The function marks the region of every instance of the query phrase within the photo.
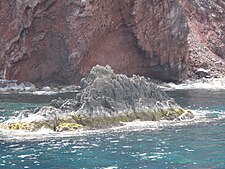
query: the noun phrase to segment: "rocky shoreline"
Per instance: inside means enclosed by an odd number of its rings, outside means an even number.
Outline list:
[[[60,100],[62,99],[53,100],[49,105],[33,110],[23,110],[15,119],[11,119],[0,124],[0,128],[11,130],[21,130],[36,131],[40,129],[49,129],[55,131],[74,131],[78,129],[89,129],[104,128],[121,125],[124,122],[128,122],[136,120],[147,121],[157,121],[162,119],[171,120],[178,120],[194,118],[194,115],[189,111],[184,110],[172,99],[167,96],[167,94],[160,89],[154,84],[143,77],[138,76],[134,76],[130,78],[122,74],[115,74],[109,65],[105,67],[96,65],[91,71],[89,75],[80,81],[80,90],[73,99]]]
[[[204,78],[196,79],[194,78],[186,80],[181,83],[177,84],[171,82],[169,83],[160,83],[158,84],[159,88],[163,89],[164,91],[175,90],[195,90],[197,89],[202,90],[200,89],[207,90],[225,90],[225,78],[216,78],[210,77],[212,78]]]
[[[57,85],[53,86],[45,86],[37,87],[36,85],[29,82],[19,82],[15,80],[6,80],[0,79],[0,94],[22,94],[43,95],[53,95],[63,93],[78,93],[82,90],[80,85],[58,86]],[[208,89],[221,90],[225,89],[225,78],[214,77],[209,74],[207,76],[207,74],[206,70],[202,69],[204,70],[199,69],[199,71],[193,77],[183,81],[181,83],[177,83],[169,82],[169,83],[156,80],[150,78],[146,78],[147,81],[150,82],[154,83],[161,89],[165,90],[184,89],[184,90],[189,89]]]
[[[0,79],[0,94],[21,94],[25,93],[37,95],[48,95],[60,93],[75,92],[75,93],[79,91],[80,90],[80,86],[73,85],[61,86],[56,85],[52,86],[36,86],[35,84],[28,82],[19,82],[16,80],[6,80]]]

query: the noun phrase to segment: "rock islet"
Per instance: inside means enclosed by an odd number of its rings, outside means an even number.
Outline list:
[[[169,98],[165,92],[160,89],[153,83],[143,77],[134,75],[132,78],[122,74],[115,74],[110,66],[105,67],[97,65],[98,66],[93,67],[89,75],[85,78],[81,80],[80,88],[81,88],[80,92],[72,99],[68,99],[64,100],[60,99],[52,101],[49,106],[45,106],[34,110],[26,111],[22,111],[16,119],[7,121],[0,124],[1,128],[16,130],[24,130],[35,131],[44,128],[50,129],[56,131],[74,131],[78,129],[88,129],[105,128],[120,125],[124,122],[128,122],[136,120],[147,121],[157,121],[162,119],[173,120],[189,118],[194,118],[189,114],[193,114],[181,108],[173,99]]]

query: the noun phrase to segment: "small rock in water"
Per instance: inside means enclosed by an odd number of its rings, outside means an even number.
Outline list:
[[[201,68],[197,69],[195,73],[197,74],[199,78],[205,77],[209,76],[209,70],[203,69],[204,68]]]
[[[41,89],[44,91],[51,91],[51,88],[49,86],[45,86]]]
[[[31,83],[27,82],[20,83],[15,80],[0,80],[0,92],[18,92],[31,91],[35,91],[36,89],[35,85]]]
[[[182,121],[180,120],[187,120],[195,118],[194,117],[194,115],[190,110],[186,110],[188,111],[184,111],[186,112],[184,113],[177,118],[176,120]]]

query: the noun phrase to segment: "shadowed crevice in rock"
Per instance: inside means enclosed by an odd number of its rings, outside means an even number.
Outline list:
[[[189,111],[184,110],[171,99],[164,92],[151,82],[147,81],[144,77],[134,76],[130,78],[122,74],[115,74],[109,65],[105,67],[96,65],[91,71],[89,75],[80,82],[81,91],[73,99],[61,100],[62,99],[52,101],[49,106],[45,106],[31,111],[22,111],[16,119],[7,121],[0,124],[0,127],[5,129],[24,130],[36,131],[42,128],[50,129],[56,131],[75,130],[79,128],[87,129],[104,128],[119,125],[123,122],[128,122],[139,119],[145,121],[157,121],[162,119],[171,120],[180,120],[188,118],[193,118],[193,114]]]

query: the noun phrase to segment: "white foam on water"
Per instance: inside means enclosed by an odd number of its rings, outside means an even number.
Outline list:
[[[118,167],[116,166],[111,166],[107,167],[102,168],[104,169],[118,169]]]
[[[24,118],[20,119],[16,117],[12,117],[6,121],[9,123],[23,122],[27,122],[30,123],[28,122],[41,121],[46,120],[46,118],[44,116],[36,114],[30,114],[29,116]]]
[[[61,92],[53,91],[34,91],[36,92],[32,92],[29,94],[38,95],[54,95],[59,93]]]
[[[225,90],[225,78],[213,78],[209,79],[203,78],[204,79],[192,80],[187,80],[181,83],[182,84],[168,83],[164,83],[160,85],[160,89],[161,88],[165,90],[179,90],[196,89],[200,89],[217,90]]]
[[[0,140],[2,139],[7,141],[14,140],[33,140],[55,138],[62,138],[78,136],[84,136],[94,134],[101,134],[111,132],[127,132],[149,130],[161,130],[167,127],[177,127],[191,125],[199,123],[206,123],[219,120],[225,118],[225,114],[224,112],[220,112],[207,110],[192,110],[195,116],[193,119],[178,121],[170,121],[166,120],[154,121],[144,121],[136,120],[132,122],[121,123],[123,124],[123,125],[106,129],[90,130],[80,129],[76,131],[56,132],[49,129],[41,129],[35,132],[24,131],[20,130],[4,130],[0,129]],[[212,118],[206,116],[210,114],[216,114],[218,115]]]
[[[16,157],[20,158],[23,158],[35,156],[35,154],[25,154],[23,155],[19,155]]]

